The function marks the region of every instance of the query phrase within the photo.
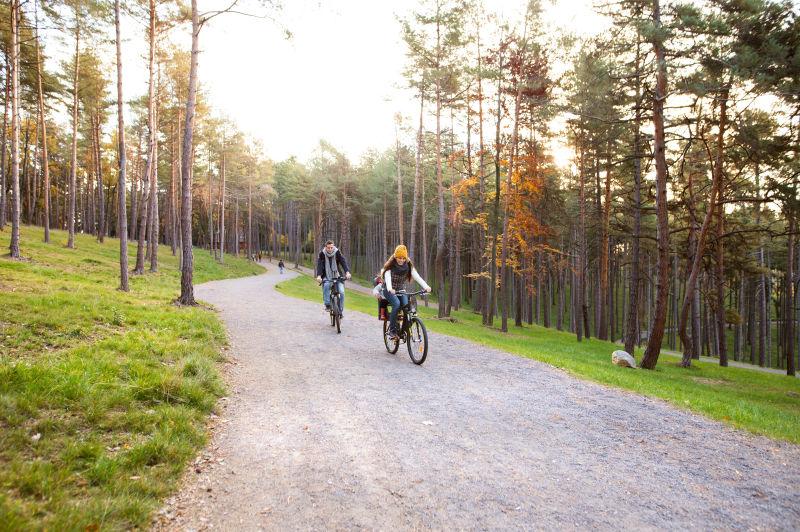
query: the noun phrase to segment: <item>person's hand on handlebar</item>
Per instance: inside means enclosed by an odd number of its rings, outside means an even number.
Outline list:
[[[320,284],[322,283],[322,279],[321,276],[317,276],[316,279],[317,283]]]
[[[345,278],[348,280],[352,279],[351,278],[351,274],[350,272],[346,272]]]
[[[432,292],[432,288],[431,287],[427,287],[425,290],[426,293],[430,293]]]
[[[389,292],[394,295],[396,294],[396,290],[394,289],[389,289]]]

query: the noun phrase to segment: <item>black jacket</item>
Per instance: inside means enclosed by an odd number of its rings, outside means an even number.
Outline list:
[[[326,275],[325,261],[326,259],[324,251],[320,251],[318,257],[316,266],[315,275],[324,279]],[[341,252],[337,249],[335,256],[340,273],[343,274],[350,272],[347,262]]]

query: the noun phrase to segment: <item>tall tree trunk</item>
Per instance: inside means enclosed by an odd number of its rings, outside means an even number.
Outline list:
[[[513,180],[515,157],[518,141],[519,120],[522,89],[522,80],[523,70],[521,66],[517,75],[515,97],[514,120],[506,182],[506,192],[504,200],[504,209],[501,254],[501,331],[508,332],[508,318],[511,274],[508,267],[509,249],[509,235],[510,199],[513,192]],[[523,38],[523,47],[526,46],[527,30],[527,15],[526,17],[525,34]],[[521,61],[524,64],[524,51]]]
[[[795,308],[796,301],[795,292],[795,276],[794,269],[795,265],[796,215],[794,209],[794,205],[787,205],[788,215],[788,239],[787,262],[785,276],[785,305],[786,313],[785,340],[784,345],[787,375],[794,376],[796,371],[794,355],[795,341],[795,329],[796,325]]]
[[[100,117],[98,116],[93,119],[94,130],[93,132],[94,140],[93,144],[95,148],[96,173],[97,179],[98,205],[99,223],[97,236],[100,243],[104,243],[104,238],[107,230],[106,225],[106,215],[105,202],[104,187],[102,175],[101,146],[101,141],[100,130],[101,124]]]
[[[716,207],[717,211],[716,240],[715,246],[716,250],[715,270],[716,282],[716,301],[717,305],[716,312],[717,333],[719,341],[719,362],[720,366],[728,366],[728,360],[726,336],[725,282],[724,265],[723,232],[724,225],[723,218],[723,202],[722,185]]]
[[[158,176],[157,178],[158,170],[158,141],[155,137],[153,148],[153,164],[151,170],[151,181],[150,185],[151,197],[151,205],[149,219],[150,224],[148,245],[150,262],[150,272],[154,273],[158,271],[158,251],[160,227],[159,218]]]
[[[12,199],[11,208],[12,230],[9,249],[11,258],[20,259],[20,230],[21,220],[19,174],[19,122],[18,118],[19,94],[19,13],[20,7],[19,0],[11,0],[11,41],[10,45],[11,53],[10,61],[11,67],[11,111],[12,115],[11,124],[12,133],[11,146]]]
[[[403,202],[402,180],[400,166],[400,142],[399,135],[400,117],[399,114],[396,118],[396,159],[395,164],[396,168],[397,190],[397,202],[398,238],[398,244],[404,244],[404,225]]]
[[[224,148],[224,143],[223,146],[223,151],[221,155],[220,176],[221,181],[219,225],[220,226],[219,239],[220,263],[224,263],[225,225],[225,206],[226,184],[226,162]]]
[[[80,8],[77,2],[74,9],[75,13],[75,56],[73,84],[72,134],[70,179],[69,184],[69,203],[68,226],[68,239],[67,248],[74,248],[75,227],[76,215],[76,195],[77,163],[78,105],[79,101],[78,96],[79,67],[80,23]]]
[[[239,257],[240,247],[239,217],[239,199],[237,196],[234,206],[234,230],[235,244],[235,248],[234,252],[236,257]]]
[[[669,232],[666,191],[667,177],[667,167],[665,153],[664,122],[664,106],[667,95],[667,77],[665,53],[662,38],[659,0],[653,0],[653,18],[655,29],[655,36],[653,40],[653,47],[657,66],[656,71],[656,81],[653,101],[654,153],[656,172],[656,198],[658,265],[656,308],[648,343],[641,364],[643,369],[653,369],[657,364],[664,332],[669,291]]]
[[[485,157],[483,111],[482,72],[482,58],[480,44],[480,30],[478,27],[477,36],[478,62],[477,82],[478,97],[479,159],[478,177],[479,195],[479,213],[484,214],[486,209]],[[476,253],[481,275],[478,280],[478,288],[479,296],[476,300],[476,309],[480,304],[483,325],[487,324],[488,314],[488,308],[485,302],[488,298],[488,283],[486,265],[484,258],[486,239],[484,224],[476,224],[475,229],[478,234],[478,248]]]
[[[626,319],[624,339],[625,351],[633,355],[636,346],[639,342],[639,331],[638,322],[639,312],[640,256],[641,216],[641,182],[642,178],[641,163],[641,132],[642,110],[641,69],[641,38],[637,31],[636,64],[636,75],[635,82],[636,98],[634,144],[634,180],[633,231],[631,249],[631,269],[628,296],[628,312]]]
[[[149,187],[150,191],[147,228],[148,236],[148,247],[150,259],[150,272],[157,272],[157,256],[159,227],[158,204],[158,153],[157,138],[158,130],[156,104],[157,98],[155,80],[156,30],[157,16],[155,0],[149,0],[149,65],[148,104],[148,149]]]
[[[192,206],[192,164],[194,157],[192,148],[193,136],[193,129],[195,110],[200,28],[197,0],[191,0],[192,34],[191,61],[186,107],[185,125],[182,154],[181,176],[182,186],[181,215],[182,257],[181,280],[181,293],[178,302],[183,305],[195,305],[193,289],[193,267],[191,214]]]
[[[604,193],[602,215],[602,226],[600,248],[600,272],[599,287],[600,297],[598,298],[599,318],[598,331],[597,335],[600,340],[608,340],[609,286],[609,235],[610,225],[611,195],[612,143],[609,137],[605,180],[604,183]]]
[[[438,214],[437,223],[435,264],[436,276],[436,284],[438,300],[438,318],[444,317],[446,300],[445,299],[445,274],[444,269],[445,241],[445,214],[441,151],[441,133],[442,81],[439,74],[436,78],[436,162],[437,196]],[[440,67],[441,57],[440,13],[439,6],[437,2],[436,31],[436,69]]]
[[[579,176],[579,219],[576,238],[577,249],[576,264],[576,284],[575,289],[576,293],[574,310],[577,314],[576,323],[577,339],[581,342],[583,333],[589,339],[588,316],[586,301],[586,258],[587,254],[586,227],[586,192],[585,147],[581,139],[581,148]]]
[[[414,259],[416,256],[416,250],[417,220],[418,216],[420,192],[423,186],[422,179],[422,161],[423,139],[424,94],[423,82],[420,82],[420,104],[419,123],[417,137],[417,147],[415,161],[415,171],[414,188],[412,204],[412,212],[410,224],[410,244],[409,251]]]
[[[123,106],[123,87],[120,18],[120,0],[115,0],[116,59],[117,63],[117,103],[118,125],[118,184],[117,191],[118,197],[117,220],[118,225],[117,232],[120,243],[120,284],[119,289],[123,291],[129,291],[128,272],[127,216],[126,206],[126,151]]]
[[[490,277],[489,292],[486,303],[488,308],[486,314],[485,325],[491,326],[493,323],[496,304],[497,280],[497,235],[499,227],[500,185],[500,158],[501,146],[500,142],[502,99],[501,82],[502,72],[498,73],[497,96],[497,111],[495,125],[495,155],[494,159],[495,173],[495,190],[493,206],[492,234],[490,271],[491,271]],[[502,65],[502,54],[497,64]]]
[[[694,356],[691,349],[687,349],[686,346],[693,346],[686,330],[689,309],[700,269],[709,225],[713,216],[717,202],[721,199],[722,175],[722,159],[724,148],[724,137],[727,121],[727,112],[728,88],[723,91],[720,101],[720,119],[715,158],[712,174],[712,183],[710,197],[702,226],[698,237],[693,259],[692,267],[686,285],[686,290],[680,316],[679,329],[681,340],[684,346],[684,351],[681,363],[682,367],[689,367]]]
[[[252,259],[253,255],[252,230],[252,183],[248,181],[248,211],[247,234],[247,239],[248,259]]]
[[[131,199],[130,222],[129,238],[133,240],[137,237],[139,210],[139,183],[141,179],[138,170],[139,166],[138,164],[141,157],[141,144],[139,141],[137,149],[137,155],[133,163],[133,172],[131,180]]]
[[[42,159],[44,203],[44,216],[43,220],[44,230],[44,242],[50,243],[50,186],[49,163],[47,140],[46,113],[44,105],[42,82],[42,62],[38,29],[38,11],[37,11],[35,40],[36,44],[37,66],[37,90],[39,113],[41,125]],[[2,151],[5,151],[5,143],[3,143]]]
[[[766,275],[763,270],[765,266],[764,239],[763,235],[759,235],[758,265],[762,270],[758,277],[757,300],[758,300],[759,330],[758,361],[759,366],[764,367],[766,363],[767,351],[767,343],[770,333],[770,326],[767,299],[767,286]],[[756,205],[756,226],[760,228],[761,218],[760,189],[760,180],[759,165],[756,163],[755,180],[756,196],[758,201]]]
[[[8,201],[7,194],[6,153],[8,117],[8,110],[10,99],[10,93],[11,85],[10,81],[12,68],[11,68],[8,54],[6,52],[5,57],[5,76],[3,125],[0,143],[0,230],[4,229],[7,222],[7,205]]]

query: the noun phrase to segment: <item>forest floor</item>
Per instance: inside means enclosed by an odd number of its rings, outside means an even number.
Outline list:
[[[280,277],[274,270],[259,277],[213,282],[197,287],[198,296],[217,306],[230,333],[231,349],[227,375],[231,391],[213,424],[211,444],[186,473],[183,487],[158,514],[154,526],[158,529],[281,529],[404,528],[495,529],[500,528],[797,529],[800,523],[800,446],[740,431],[653,398],[579,379],[553,366],[448,335],[430,332],[430,354],[424,366],[413,366],[402,347],[396,356],[386,353],[373,299],[350,291],[341,335],[337,335],[322,309],[320,293],[312,279],[290,272]],[[609,373],[645,373],[611,366],[607,343],[604,357]],[[755,378],[784,380],[775,376],[728,368]],[[426,319],[433,328],[453,323]]]
[[[52,244],[43,244],[41,227],[22,227],[22,261],[0,256],[0,499],[0,530],[69,530],[128,529],[148,525],[151,514],[175,488],[186,464],[206,442],[206,421],[224,389],[218,367],[227,337],[218,317],[206,307],[180,308],[172,303],[178,294],[180,273],[168,247],[160,247],[160,272],[130,277],[130,293],[118,292],[119,240],[109,238],[101,245],[90,235],[76,234],[76,249],[66,249],[66,232],[52,231]],[[196,282],[263,273],[261,265],[232,258],[220,266],[206,251],[194,249]],[[0,248],[8,250],[10,229],[0,232]],[[134,266],[136,247],[132,243],[128,252]]]

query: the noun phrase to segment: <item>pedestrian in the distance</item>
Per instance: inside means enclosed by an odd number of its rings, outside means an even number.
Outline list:
[[[279,260],[278,266],[279,268],[280,274],[283,274],[285,266],[283,261],[281,260]]]

